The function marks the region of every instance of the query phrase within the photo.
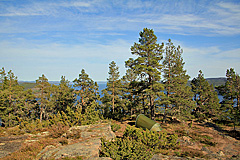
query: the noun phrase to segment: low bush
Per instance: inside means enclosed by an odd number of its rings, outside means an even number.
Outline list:
[[[107,141],[103,139],[102,140],[102,147],[100,151],[100,156],[106,157],[104,156],[110,157],[114,159],[150,159],[153,155],[154,153],[158,153],[163,151],[161,150],[171,149],[175,149],[178,145],[177,141],[178,137],[176,134],[168,134],[164,132],[153,132],[148,130],[144,131],[143,129],[128,126],[124,132],[124,134],[122,138],[117,138],[113,141]]]
[[[111,126],[112,131],[114,132],[118,131],[121,127],[120,125],[116,123],[112,123]]]
[[[59,122],[58,123],[51,126],[49,133],[50,133],[49,136],[53,138],[57,138],[61,137],[64,133],[66,133],[69,128],[69,126],[67,126]]]

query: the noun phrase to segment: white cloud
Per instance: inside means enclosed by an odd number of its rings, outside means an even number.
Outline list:
[[[92,29],[94,31],[111,31],[116,29],[125,31],[134,30],[138,26],[151,26],[155,28],[159,28],[159,31],[171,33],[176,31],[177,34],[213,35],[231,35],[240,34],[240,5],[231,3],[221,2],[222,3],[207,2],[201,6],[195,1],[182,3],[173,1],[170,2],[166,1],[161,2],[149,1],[115,1],[111,3],[103,0],[104,1],[80,1],[40,2],[32,1],[32,3],[18,6],[8,6],[0,12],[0,16],[46,16],[37,25],[47,30],[52,30],[60,27],[64,30],[68,29],[75,30],[83,30],[86,28]],[[24,33],[25,28],[20,25],[22,22],[17,21],[18,29],[20,33],[23,29]],[[48,22],[47,26],[42,26],[46,19]],[[6,31],[6,29],[0,28],[1,31]],[[53,20],[52,24],[49,20],[49,18]],[[12,20],[12,25],[16,21]],[[38,27],[33,27],[37,31]],[[62,19],[61,21],[57,20],[60,18]],[[27,27],[28,30],[31,27]]]
[[[240,61],[240,48],[236,48],[236,49],[225,51],[220,52],[214,56],[217,58],[221,58],[224,59],[231,58],[229,59]]]
[[[199,70],[202,70],[206,78],[207,77],[225,77],[225,73],[228,68],[235,68],[236,71],[239,71],[240,61],[240,48],[227,51],[222,51],[219,47],[215,46],[211,47],[205,47],[197,48],[189,47],[185,46],[184,49],[183,57],[185,62],[186,62],[185,68],[187,69],[189,75],[193,78],[197,76]]]

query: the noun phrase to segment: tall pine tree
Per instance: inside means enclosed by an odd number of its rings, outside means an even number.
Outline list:
[[[114,118],[119,119],[122,111],[122,107],[121,103],[123,102],[121,98],[122,96],[122,87],[121,82],[119,76],[120,78],[119,72],[119,68],[113,60],[109,65],[109,73],[108,71],[109,76],[107,79],[107,88],[103,90],[102,91],[103,96],[102,98],[102,102],[104,106],[104,114],[105,116]]]
[[[155,118],[156,102],[157,98],[161,97],[161,91],[163,91],[163,87],[161,83],[160,82],[161,78],[161,74],[162,64],[159,62],[162,60],[163,46],[165,45],[161,44],[161,45],[157,43],[157,37],[152,29],[144,28],[140,33],[139,43],[134,43],[134,44],[131,48],[131,52],[132,54],[137,56],[136,60],[131,58],[129,60],[125,62],[127,67],[134,70],[135,73],[139,76],[141,88],[140,90],[144,98],[143,103],[145,98],[147,101],[147,103],[143,105],[145,109],[145,105],[150,113],[151,118]]]
[[[43,74],[42,75],[38,80],[37,78],[36,82],[37,86],[35,87],[39,89],[39,90],[37,98],[39,99],[38,101],[39,103],[40,111],[39,115],[40,121],[41,123],[43,119],[48,119],[49,117],[48,112],[47,114],[47,110],[49,110],[50,97],[51,95],[50,88],[51,86],[49,82],[48,81],[47,77]]]
[[[217,92],[214,89],[213,85],[209,85],[208,81],[205,79],[203,74],[201,70],[200,69],[198,76],[191,81],[192,90],[194,93],[194,99],[196,102],[197,106],[194,110],[193,112],[196,118],[197,118],[200,120],[217,117],[220,107],[218,96]]]
[[[184,64],[182,56],[183,50],[179,47],[181,46],[175,47],[173,44],[170,39],[169,39],[165,49],[165,58],[163,62],[164,67],[163,71],[164,73],[163,78],[164,76],[165,89],[167,97],[164,101],[165,105],[165,116],[167,112],[171,114],[172,115],[177,116],[180,118],[189,118],[191,113],[192,108],[194,107],[194,103],[192,100],[193,94],[190,87],[186,85],[188,81],[190,77],[190,76],[186,74],[186,70],[184,68]]]
[[[239,78],[240,78],[238,74],[236,74],[233,68],[229,68],[231,69],[227,69],[226,75],[227,79],[226,84],[218,87],[217,88],[219,92],[223,97],[223,99],[221,103],[222,104],[221,109],[223,113],[222,114],[221,118],[225,120],[231,119],[230,120],[233,122],[234,126],[234,131],[235,129],[236,123],[239,123],[240,118],[239,101],[240,95],[239,97],[240,91],[240,83]]]
[[[136,91],[136,87],[135,85],[137,82],[137,75],[132,69],[128,69],[126,72],[126,74],[122,77],[121,81],[123,86],[122,93],[123,91],[123,98],[124,102],[127,112],[127,114],[130,114],[131,118],[133,114],[135,114],[138,107]]]
[[[0,115],[2,122],[5,126],[13,126],[17,125],[23,120],[29,120],[30,118],[30,114],[29,110],[32,110],[32,105],[29,105],[33,102],[35,102],[34,97],[31,91],[30,90],[26,91],[23,90],[23,87],[18,84],[18,82],[17,78],[11,70],[7,73],[5,73],[5,69],[3,67],[1,71],[0,69],[0,78],[1,76],[0,85],[1,86],[0,93]]]
[[[96,101],[98,101],[99,100],[98,87],[97,83],[94,82],[85,71],[86,70],[82,69],[80,75],[79,73],[79,78],[77,78],[73,81],[74,83],[74,87],[78,88],[75,91],[76,99],[78,99],[77,106],[81,108],[82,110],[82,114],[85,114],[85,112],[88,106],[92,106],[94,103],[96,106]]]
[[[66,76],[62,76],[61,79],[60,83],[57,87],[55,98],[56,96],[54,105],[56,109],[56,111],[63,112],[61,111],[66,112],[67,108],[67,107],[72,108],[73,108],[75,100],[74,93],[73,94],[74,89],[72,87],[71,89],[70,82],[64,77]]]

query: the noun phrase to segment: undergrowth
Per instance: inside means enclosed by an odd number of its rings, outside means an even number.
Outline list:
[[[134,127],[128,126],[124,132],[123,137],[121,138],[117,138],[113,141],[107,141],[104,139],[102,139],[102,147],[100,151],[100,156],[103,157],[110,157],[117,160],[126,159],[149,159],[156,153],[163,153],[167,154],[166,150],[170,149],[174,149],[178,147],[178,143],[177,142],[178,136],[175,134],[168,134],[165,132],[153,132],[148,130],[144,131],[143,129]]]

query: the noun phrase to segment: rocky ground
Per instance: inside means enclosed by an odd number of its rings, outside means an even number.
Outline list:
[[[126,121],[127,122],[114,122],[122,126],[119,130],[113,133],[109,124],[102,123],[94,125],[82,126],[76,126],[68,129],[66,133],[57,138],[49,138],[49,135],[54,134],[47,131],[35,134],[27,134],[19,136],[6,136],[0,137],[0,159],[24,159],[24,157],[28,157],[28,159],[43,159],[63,159],[67,157],[73,157],[81,159],[112,159],[107,157],[99,157],[99,150],[101,146],[101,137],[105,137],[107,139],[113,139],[116,137],[121,137],[127,125],[132,125],[135,123]],[[165,159],[218,159],[222,160],[229,159],[240,159],[240,148],[239,131],[233,133],[230,127],[219,127],[211,122],[203,123],[193,123],[190,128],[188,123],[160,123],[163,130],[171,133],[175,133],[179,135],[179,140],[180,145],[178,149],[169,151],[165,155],[161,154],[157,154],[152,157],[152,160]]]

